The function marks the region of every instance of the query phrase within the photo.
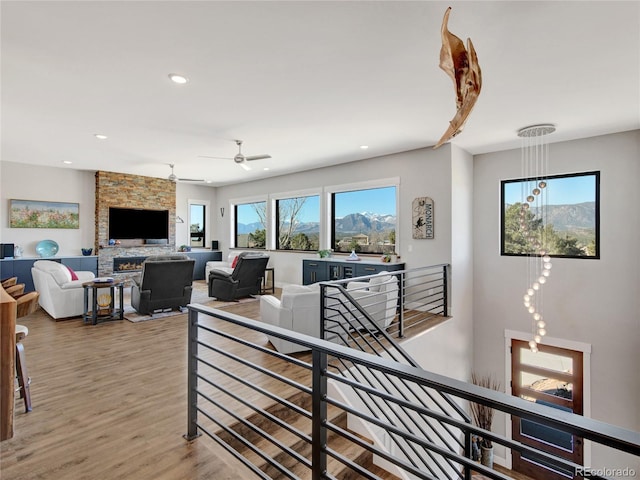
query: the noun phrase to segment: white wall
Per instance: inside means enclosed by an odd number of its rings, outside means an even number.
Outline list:
[[[75,170],[67,168],[46,167],[8,162],[0,162],[2,173],[0,187],[0,207],[2,223],[0,227],[0,243],[12,243],[21,246],[25,257],[37,257],[35,247],[39,241],[47,239],[56,241],[60,248],[57,256],[81,255],[81,248],[94,246],[95,215],[95,172]],[[79,203],[79,229],[51,229],[9,228],[9,199],[53,201]]]
[[[638,209],[640,202],[640,130],[550,145],[550,174],[600,170],[600,260],[554,259],[552,273],[545,287],[544,312],[549,336],[592,344],[592,397],[591,406],[593,418],[633,430],[640,431],[640,376],[637,371],[640,364],[639,342],[640,338],[640,216]],[[524,258],[499,256],[500,209],[500,180],[520,177],[520,150],[512,150],[475,156],[474,162],[474,368],[482,372],[492,372],[505,379],[505,351],[503,345],[504,329],[530,332],[530,319],[522,305],[525,265]],[[594,447],[593,465],[612,467],[623,461]],[[505,431],[507,426],[503,420],[496,425],[496,431]]]
[[[473,357],[473,229],[473,179],[474,165],[473,157],[465,151],[454,146],[451,155],[451,271],[451,296],[450,301],[451,313],[457,321],[449,328],[454,328],[448,344],[456,343],[450,347],[463,360],[456,374],[450,373],[449,375],[460,380],[467,381],[471,378],[471,368]]]

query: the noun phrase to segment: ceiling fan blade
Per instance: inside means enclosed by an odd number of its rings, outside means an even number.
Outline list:
[[[181,178],[176,179],[180,181],[193,182],[203,182],[206,180],[202,179],[197,179]]]
[[[264,159],[272,158],[270,155],[266,154],[261,154],[263,155],[246,156],[245,159],[247,161],[259,160]]]
[[[222,159],[233,160],[233,157],[222,157],[203,155],[199,155],[196,157],[201,158],[219,159]]]
[[[239,163],[238,165],[246,171],[250,171],[252,169],[247,164],[243,162],[244,163]]]

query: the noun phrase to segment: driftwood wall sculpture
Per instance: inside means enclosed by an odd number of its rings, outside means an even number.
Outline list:
[[[433,149],[437,148],[461,132],[467,119],[473,108],[480,93],[482,81],[481,72],[476,53],[470,38],[467,39],[467,48],[466,50],[462,40],[448,30],[448,21],[451,8],[450,6],[445,13],[441,29],[442,43],[440,54],[440,67],[452,78],[456,92],[456,105],[457,111],[448,128]]]

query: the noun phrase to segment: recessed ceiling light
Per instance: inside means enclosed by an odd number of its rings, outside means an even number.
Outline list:
[[[73,163],[72,161],[66,160],[64,161],[63,162],[63,163],[69,165]]]
[[[94,134],[94,135],[97,139],[104,140],[108,138],[106,135],[102,134]]]
[[[263,170],[266,171],[270,170],[270,168],[268,167],[264,167]]]
[[[185,84],[189,81],[188,80],[185,76],[179,74],[171,73],[173,74],[169,74],[169,78],[175,83],[180,84]]]
[[[365,150],[369,148],[369,146],[367,145],[361,145],[360,148],[361,149]]]

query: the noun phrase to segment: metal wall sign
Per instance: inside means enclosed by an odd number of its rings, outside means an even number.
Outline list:
[[[428,197],[418,197],[413,200],[412,205],[412,221],[413,239],[434,239],[434,203],[432,199]]]

